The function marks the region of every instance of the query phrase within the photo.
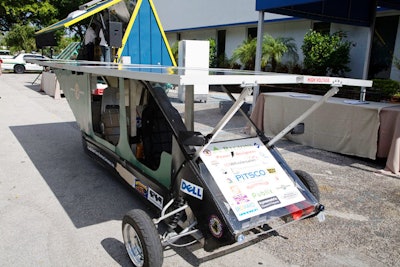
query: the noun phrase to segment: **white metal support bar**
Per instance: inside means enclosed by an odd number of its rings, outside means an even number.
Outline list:
[[[246,97],[250,96],[252,94],[253,90],[253,86],[246,86],[242,91],[240,95],[236,101],[223,117],[218,123],[215,127],[211,134],[211,138],[208,141],[201,149],[197,151],[195,157],[194,155],[194,160],[196,160],[208,145],[214,140],[217,135],[225,126],[229,121],[235,114],[246,100]]]

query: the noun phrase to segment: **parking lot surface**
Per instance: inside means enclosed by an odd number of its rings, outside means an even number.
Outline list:
[[[123,215],[129,210],[135,208],[146,208],[129,187],[113,177],[83,153],[80,137],[80,132],[65,98],[56,100],[39,91],[39,83],[32,83],[39,74],[21,74],[3,73],[0,79],[0,266],[131,266],[122,241],[121,222]],[[315,218],[304,220],[280,229],[276,235],[256,240],[249,245],[234,246],[208,253],[195,246],[188,248],[166,248],[164,255],[164,266],[344,266],[400,266],[400,177],[376,173],[383,168],[383,163],[328,152],[286,141],[281,141],[276,145],[292,169],[301,169],[311,174],[319,185],[321,201],[326,207],[326,220],[321,223]],[[197,103],[195,108],[218,110],[218,101],[210,94],[208,103]]]

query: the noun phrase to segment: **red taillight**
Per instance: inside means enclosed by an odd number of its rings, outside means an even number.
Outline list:
[[[315,207],[309,203],[305,201],[301,202],[302,206],[303,204],[305,208],[303,210],[304,215],[308,215],[312,213],[315,209]]]
[[[93,95],[103,95],[104,89],[96,89],[93,91]]]
[[[293,220],[297,220],[301,218],[303,214],[302,208],[301,210],[298,206],[297,206],[293,204],[292,205],[286,206],[286,208],[290,213],[293,219]]]
[[[303,201],[301,202],[287,206],[286,209],[289,211],[291,215],[293,220],[297,220],[304,216],[311,214],[314,211],[315,207],[308,202],[307,201]]]

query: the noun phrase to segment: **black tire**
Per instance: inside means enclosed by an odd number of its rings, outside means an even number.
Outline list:
[[[318,186],[314,179],[311,175],[304,171],[300,170],[294,170],[295,174],[298,176],[301,181],[313,195],[319,203],[320,199],[320,194]]]
[[[155,267],[162,266],[163,260],[163,250],[159,236],[156,228],[150,217],[143,211],[139,209],[135,209],[128,212],[124,217],[122,223],[122,233],[126,249],[133,264],[138,267]]]
[[[15,65],[14,68],[14,72],[18,74],[23,74],[25,71],[25,67],[22,65]]]

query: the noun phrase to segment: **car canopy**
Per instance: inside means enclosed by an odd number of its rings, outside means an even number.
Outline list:
[[[154,5],[152,0],[138,0],[135,5],[128,4],[123,0],[111,0],[97,1],[95,0],[79,7],[80,9],[70,13],[68,17],[41,30],[35,33],[37,42],[41,42],[40,46],[53,46],[57,45],[53,34],[55,30],[67,28],[106,9],[124,25],[117,29],[111,29],[111,24],[107,25],[109,28],[109,36],[119,36],[114,39],[120,38],[117,44],[109,43],[112,47],[118,48],[116,55],[116,61],[121,62],[123,57],[130,57],[130,62],[136,64],[145,64],[171,66],[176,66],[176,62],[174,58],[170,47]]]

